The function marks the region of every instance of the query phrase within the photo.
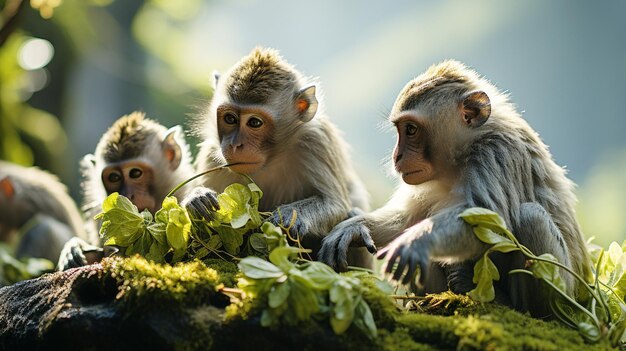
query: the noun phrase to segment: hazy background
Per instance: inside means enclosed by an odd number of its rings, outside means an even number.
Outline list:
[[[59,175],[78,201],[78,158],[94,150],[99,137],[116,118],[137,109],[168,126],[181,124],[188,128],[188,115],[209,99],[212,70],[225,71],[257,45],[273,47],[305,74],[320,79],[325,108],[352,146],[353,160],[372,195],[373,207],[380,206],[393,190],[394,182],[382,160],[391,153],[396,136],[384,128],[386,114],[403,85],[432,64],[451,57],[463,61],[509,93],[523,114],[549,146],[558,163],[567,167],[570,177],[579,184],[579,216],[588,237],[594,235],[600,244],[626,239],[626,88],[626,1],[420,1],[230,1],[168,0],[137,1],[83,0],[4,0],[0,27],[0,158],[27,165],[37,165]],[[17,23],[8,22],[7,8],[17,4]],[[32,38],[46,39],[50,45]]]

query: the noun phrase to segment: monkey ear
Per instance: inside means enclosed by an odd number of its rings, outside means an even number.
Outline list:
[[[302,89],[299,91],[295,101],[296,107],[300,118],[303,122],[307,122],[311,120],[315,115],[317,111],[318,103],[316,96],[316,89],[315,85],[311,85]]]
[[[219,79],[221,76],[221,75],[218,71],[214,71],[213,74],[213,88],[216,89],[218,84]]]
[[[178,169],[182,159],[182,151],[180,146],[176,140],[176,133],[182,133],[182,128],[179,126],[174,126],[167,131],[163,139],[162,144],[162,148],[164,155],[168,161],[172,170]]]
[[[87,154],[84,156],[83,157],[81,162],[84,162],[90,165],[91,166],[95,166],[96,164],[96,160],[95,155],[91,154]]]
[[[491,104],[488,95],[483,91],[473,91],[464,95],[462,105],[463,122],[473,128],[482,126],[490,116],[491,112]]]
[[[0,194],[3,194],[6,198],[11,199],[15,194],[15,189],[13,184],[9,176],[7,176],[0,180]]]

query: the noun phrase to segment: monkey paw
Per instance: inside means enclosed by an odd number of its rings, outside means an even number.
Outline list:
[[[377,250],[369,230],[361,217],[354,217],[339,224],[332,230],[330,234],[323,239],[321,249],[318,255],[318,259],[338,271],[346,271],[348,266],[347,259],[348,247],[356,247],[365,246],[371,254],[375,254]]]
[[[378,254],[378,259],[385,259],[382,266],[386,274],[391,274],[392,279],[407,284],[414,286],[415,282],[415,277],[419,272],[419,285],[422,286],[427,279],[428,267],[430,256],[429,250],[424,246],[420,240],[420,236],[412,232],[405,232],[386,247]]]
[[[301,238],[309,232],[310,226],[298,215],[298,211],[296,209],[289,206],[280,206],[277,210],[273,211],[272,215],[268,219],[268,221],[277,226],[281,226],[285,228],[289,228],[289,231],[292,236],[295,237]],[[295,220],[293,215],[294,211],[296,212]]]
[[[91,245],[85,241],[77,237],[74,237],[66,242],[61,252],[57,266],[58,271],[63,271],[69,269],[84,266],[99,261],[103,255],[103,249],[96,246]]]
[[[188,194],[185,197],[181,202],[181,204],[188,212],[192,218],[203,218],[209,221],[213,220],[215,211],[219,210],[219,205],[216,192],[206,187],[197,187]]]

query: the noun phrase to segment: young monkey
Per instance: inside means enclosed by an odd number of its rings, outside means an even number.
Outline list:
[[[554,162],[546,146],[503,94],[493,85],[459,62],[446,61],[432,67],[406,85],[397,98],[389,118],[396,128],[398,137],[393,156],[394,165],[403,182],[387,204],[376,211],[349,219],[335,227],[325,239],[320,254],[321,260],[340,269],[346,266],[345,254],[349,246],[366,246],[373,251],[385,247],[379,256],[385,258],[385,269],[394,279],[412,283],[419,268],[420,282],[427,292],[445,291],[449,285],[454,292],[466,292],[472,288],[473,265],[489,247],[477,239],[470,226],[457,216],[469,207],[484,207],[499,213],[520,242],[536,254],[551,253],[562,263],[584,277],[590,277],[590,261],[574,211],[575,197],[573,191],[574,184],[565,176],[565,171]],[[539,298],[536,279],[520,274],[507,275],[510,270],[524,267],[525,262],[519,251],[504,255],[493,255],[501,277],[496,290],[505,294],[499,299],[521,310],[530,310],[534,316],[549,314],[548,299]],[[575,283],[571,275],[562,271],[568,292],[575,292]]]
[[[81,171],[83,178],[81,183],[84,199],[83,209],[88,217],[88,228],[92,235],[91,243],[73,238],[65,247],[59,261],[59,269],[65,269],[88,264],[84,251],[92,251],[102,245],[96,237],[102,223],[96,223],[93,218],[101,209],[102,202],[111,193],[116,192],[130,199],[140,212],[147,208],[152,214],[157,211],[166,195],[179,184],[193,176],[195,172],[191,162],[191,157],[180,126],[168,129],[156,122],[145,117],[144,113],[134,112],[117,120],[101,138],[96,148],[95,155],[86,155],[81,162]],[[187,187],[179,190],[175,195],[182,198]]]
[[[209,174],[203,178],[204,187],[196,188],[183,202],[190,212],[198,216],[211,217],[216,205],[215,192],[221,192],[231,183],[244,180],[238,173],[249,175],[264,193],[260,203],[260,211],[273,211],[271,222],[289,224],[294,210],[298,214],[291,231],[301,239],[304,246],[317,251],[321,240],[332,227],[352,214],[368,208],[366,191],[352,168],[348,154],[348,148],[337,129],[322,112],[316,86],[303,76],[272,49],[257,48],[242,59],[223,77],[215,74],[215,93],[199,126],[203,139],[197,161],[199,171],[226,164],[234,164],[230,169]],[[371,255],[360,248],[350,252],[350,264],[369,267],[371,263]]]

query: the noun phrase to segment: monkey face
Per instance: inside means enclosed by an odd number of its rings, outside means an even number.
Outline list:
[[[109,194],[116,192],[130,199],[137,208],[141,211],[147,209],[153,213],[157,211],[157,203],[152,191],[154,180],[154,176],[153,167],[146,163],[134,160],[130,160],[108,165],[103,169],[101,177],[108,195]]]
[[[392,121],[396,127],[398,139],[393,154],[393,160],[396,171],[401,174],[403,181],[408,184],[417,185],[430,180],[434,178],[434,168],[431,162],[425,125],[415,114],[407,113],[402,113],[397,118],[393,118]]]
[[[261,169],[265,164],[268,157],[268,152],[271,145],[271,136],[273,135],[274,125],[273,120],[270,114],[260,109],[252,108],[241,108],[231,104],[220,106],[217,111],[217,122],[222,154],[228,164],[237,164],[230,167],[230,169],[236,172],[246,174],[253,174]]]

